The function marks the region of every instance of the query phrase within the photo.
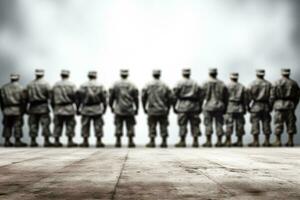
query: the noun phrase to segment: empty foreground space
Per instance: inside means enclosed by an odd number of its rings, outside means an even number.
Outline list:
[[[189,148],[185,149],[146,149],[141,147],[136,149],[114,149],[110,148],[102,149],[82,149],[78,148],[70,149],[63,148],[59,149],[46,149],[42,148],[32,149],[27,148],[21,149],[14,149],[0,148],[0,199],[20,199],[24,200],[41,199],[126,199],[130,200],[181,199],[300,199],[300,148],[247,148],[193,149]]]

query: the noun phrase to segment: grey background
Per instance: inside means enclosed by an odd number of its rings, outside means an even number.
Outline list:
[[[59,73],[61,69],[70,69],[72,73],[71,78],[78,86],[86,80],[86,75],[89,70],[97,70],[99,74],[99,79],[108,89],[119,76],[119,69],[124,68],[130,69],[130,79],[141,89],[151,78],[151,70],[160,67],[163,71],[163,78],[172,88],[181,76],[181,68],[186,67],[192,68],[192,77],[201,84],[207,77],[207,70],[211,67],[218,67],[221,79],[227,82],[229,73],[235,71],[240,72],[241,82],[247,85],[255,78],[255,69],[264,68],[267,72],[266,78],[272,82],[280,77],[280,68],[289,66],[292,70],[293,78],[300,81],[299,57],[300,45],[299,35],[300,31],[299,16],[300,2],[296,0],[229,0],[225,1],[209,0],[171,0],[159,1],[135,0],[128,1],[68,0],[0,0],[0,84],[6,83],[11,72],[22,74],[21,82],[25,85],[33,78],[34,68],[42,68],[46,70],[46,77],[52,85],[59,79]],[[147,133],[146,116],[140,111],[137,121],[137,142],[143,145],[147,140]],[[105,143],[114,143],[113,116],[108,112],[105,116]],[[172,112],[170,119],[170,142],[175,143],[178,138],[178,131],[176,117]],[[250,142],[249,125],[249,119],[247,115],[247,133],[246,140]],[[78,117],[77,134],[76,141],[80,141],[80,125]],[[28,128],[26,124],[23,131],[28,141]],[[296,138],[296,143],[300,143],[299,133]],[[298,107],[297,113],[298,119],[300,114]],[[205,140],[202,136],[201,143]]]

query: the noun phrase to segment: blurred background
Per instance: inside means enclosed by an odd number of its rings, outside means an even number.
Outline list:
[[[162,69],[162,78],[171,88],[181,77],[181,69],[189,66],[192,70],[192,76],[197,82],[202,83],[207,79],[208,68],[216,66],[219,70],[219,76],[224,82],[228,82],[229,72],[239,72],[241,82],[247,86],[255,77],[255,69],[260,68],[266,69],[266,79],[273,82],[280,77],[280,68],[285,67],[292,68],[292,77],[300,82],[300,30],[299,17],[300,1],[294,0],[229,0],[225,1],[211,0],[111,0],[75,0],[0,0],[0,84],[8,82],[10,73],[21,73],[21,82],[24,86],[34,78],[34,72],[36,68],[46,69],[46,78],[52,85],[60,79],[59,73],[62,68],[72,70],[71,79],[78,86],[86,80],[88,70],[97,70],[99,74],[99,81],[109,88],[119,77],[119,69],[124,68],[130,69],[130,79],[141,89],[151,78],[152,69],[158,68]],[[136,135],[136,143],[143,144],[148,141],[148,132],[145,114],[141,110],[137,118]],[[104,142],[110,144],[114,143],[114,132],[113,117],[109,111],[105,116],[105,133]],[[178,141],[178,130],[176,116],[172,113],[170,117],[170,144]],[[251,139],[248,115],[245,141],[249,143]],[[78,117],[76,142],[81,142],[79,118]],[[29,141],[27,123],[24,127],[24,140]],[[296,142],[300,145],[300,134],[296,138]],[[296,117],[300,118],[300,109],[298,108]],[[205,137],[201,137],[201,142],[205,142]],[[89,140],[94,143],[94,136]],[[298,130],[300,126],[298,121]],[[202,123],[202,132],[204,128]]]

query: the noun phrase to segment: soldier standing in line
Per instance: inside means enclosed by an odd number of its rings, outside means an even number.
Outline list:
[[[116,130],[115,134],[116,138],[116,142],[115,147],[121,147],[121,138],[123,134],[123,124],[126,123],[127,135],[129,139],[128,147],[132,148],[136,146],[135,145],[133,139],[135,135],[134,127],[136,123],[135,117],[138,113],[139,106],[138,91],[137,87],[129,81],[127,79],[129,74],[129,70],[121,70],[121,80],[115,83],[110,90],[109,97],[109,105],[112,111],[115,115],[115,122]]]
[[[154,80],[147,84],[145,88],[142,91],[142,102],[145,114],[148,114],[148,120],[149,132],[150,142],[145,146],[151,148],[155,147],[155,138],[157,134],[156,128],[158,123],[160,124],[160,131],[162,138],[162,143],[159,147],[165,148],[167,147],[168,127],[169,123],[168,116],[170,108],[172,104],[172,92],[167,85],[160,80],[161,72],[160,70],[153,70],[153,76]]]
[[[275,82],[271,94],[271,98],[274,103],[273,107],[275,111],[274,121],[275,129],[276,140],[273,146],[281,146],[281,136],[284,129],[284,125],[286,125],[287,132],[288,136],[288,142],[284,145],[289,147],[294,146],[293,137],[297,132],[295,111],[299,102],[299,96],[300,90],[298,85],[296,81],[292,80],[290,77],[290,69],[282,69],[282,78]]]
[[[21,141],[23,134],[22,130],[23,124],[23,116],[26,111],[25,109],[26,105],[24,92],[23,87],[18,83],[20,76],[16,74],[11,74],[10,78],[11,82],[6,84],[1,88],[0,95],[0,103],[3,114],[3,136],[5,139],[4,147],[11,147],[13,146],[18,147],[23,147],[28,146]],[[15,145],[9,140],[14,133],[15,141]]]
[[[270,142],[271,128],[271,113],[273,105],[271,98],[271,94],[272,84],[268,81],[264,79],[265,74],[265,70],[257,70],[256,75],[257,79],[250,84],[249,91],[250,104],[249,109],[251,114],[250,119],[252,125],[251,132],[253,136],[253,142],[248,145],[251,147],[258,147],[259,145],[260,123],[261,121],[264,135],[265,135],[265,140],[263,146],[267,147],[271,146]]]
[[[54,133],[55,141],[54,146],[61,147],[62,143],[60,142],[60,138],[62,134],[64,124],[66,127],[66,134],[68,138],[68,147],[74,147],[78,145],[72,141],[75,134],[75,129],[76,123],[75,119],[76,111],[75,107],[76,99],[76,85],[69,81],[70,71],[66,70],[62,70],[61,75],[62,80],[56,83],[52,90],[53,94],[52,95],[52,105],[54,112]]]
[[[88,74],[89,81],[80,86],[78,93],[78,101],[77,105],[78,113],[82,116],[81,119],[82,128],[81,133],[84,140],[80,147],[88,147],[89,145],[88,139],[90,135],[90,126],[92,121],[93,121],[97,142],[96,147],[102,147],[106,146],[102,142],[103,132],[103,128],[104,122],[102,116],[106,111],[107,105],[107,93],[103,85],[99,84],[97,81],[97,72],[91,70]]]
[[[229,147],[232,146],[231,138],[232,135],[235,127],[235,131],[237,136],[237,141],[233,146],[242,147],[243,145],[243,137],[245,134],[245,128],[244,130],[245,120],[244,115],[245,115],[248,109],[249,100],[246,89],[242,84],[238,82],[239,74],[237,73],[232,73],[230,76],[231,82],[227,85],[228,91],[228,103],[225,120],[226,128],[226,139],[225,146]]]
[[[28,123],[30,131],[31,142],[30,147],[37,147],[38,145],[36,141],[36,137],[38,136],[39,127],[40,123],[42,127],[42,134],[44,137],[44,146],[47,147],[53,146],[52,145],[49,140],[50,135],[51,137],[50,126],[51,121],[50,114],[49,103],[51,92],[51,88],[48,82],[44,81],[44,70],[38,69],[35,72],[36,79],[29,83],[25,91],[27,102],[27,112],[29,115]]]
[[[204,123],[206,127],[206,132],[207,142],[202,146],[207,147],[211,147],[212,145],[211,141],[211,137],[213,133],[213,121],[215,120],[217,139],[216,147],[220,147],[223,146],[222,142],[222,138],[224,134],[223,126],[224,122],[224,114],[226,113],[228,101],[228,91],[224,83],[217,78],[218,74],[217,69],[214,68],[209,70],[209,75],[210,79],[204,83],[203,88],[205,92],[205,102],[203,106],[204,114]]]
[[[186,147],[186,136],[188,131],[187,129],[187,125],[189,122],[191,126],[191,130],[193,137],[193,147],[198,147],[199,145],[198,139],[201,135],[200,126],[201,121],[199,116],[202,110],[203,97],[202,90],[198,84],[194,80],[190,79],[191,71],[190,69],[183,69],[182,73],[183,79],[178,83],[174,89],[175,102],[174,105],[174,111],[178,116],[178,123],[179,127],[180,141],[174,146],[179,147]]]

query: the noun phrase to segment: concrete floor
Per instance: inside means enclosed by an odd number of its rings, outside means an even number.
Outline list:
[[[160,199],[291,199],[300,199],[300,148],[249,148],[193,149],[189,148],[185,149],[146,149],[141,147],[136,149],[115,149],[111,148],[101,149],[92,148],[88,149],[75,148],[49,149],[40,148],[36,149],[16,149],[0,148],[0,199],[18,199],[27,200],[40,199],[118,199],[138,200],[147,199],[151,200]]]

